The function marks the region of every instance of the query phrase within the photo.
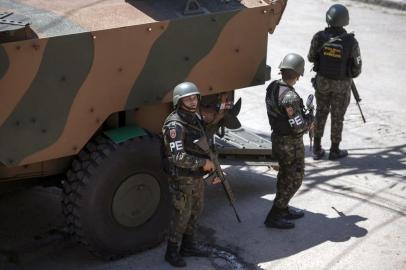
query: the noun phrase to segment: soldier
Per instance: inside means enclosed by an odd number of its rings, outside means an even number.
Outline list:
[[[315,34],[312,40],[308,56],[308,60],[314,63],[314,69],[317,73],[314,84],[316,97],[317,107],[315,124],[313,158],[317,160],[323,157],[325,152],[321,145],[321,139],[323,135],[327,116],[331,111],[331,146],[329,156],[329,160],[334,160],[348,156],[348,151],[338,148],[342,138],[343,122],[345,113],[350,101],[352,79],[358,76],[361,72],[362,63],[358,43],[353,33],[347,33],[343,27],[349,24],[349,14],[347,8],[339,4],[335,4],[329,8],[326,14],[327,28]]]
[[[200,93],[198,89],[193,83],[187,82],[183,82],[175,87],[173,93],[173,104],[176,110],[170,114],[165,121],[163,129],[165,147],[168,164],[167,169],[170,176],[170,189],[174,211],[170,224],[167,248],[165,258],[170,264],[176,267],[183,267],[187,265],[181,255],[185,256],[192,255],[201,255],[200,248],[202,244],[195,241],[194,236],[197,220],[203,208],[204,190],[204,183],[202,176],[209,172],[213,171],[215,167],[213,163],[198,146],[193,143],[204,135],[204,127],[202,119],[198,112],[198,106],[200,97]],[[220,179],[216,177],[212,180],[213,185],[219,183]]]
[[[301,185],[304,174],[304,153],[303,134],[310,129],[313,118],[310,114],[305,114],[303,102],[293,87],[300,77],[304,72],[304,60],[299,54],[291,53],[284,57],[279,67],[283,79],[274,81],[267,87],[266,102],[268,117],[272,130],[272,151],[279,163],[279,169],[277,177],[277,190],[273,205],[264,222],[267,227],[271,227],[283,229],[289,229],[294,228],[294,224],[290,220],[300,218],[304,216],[304,211],[289,207],[289,202]]]

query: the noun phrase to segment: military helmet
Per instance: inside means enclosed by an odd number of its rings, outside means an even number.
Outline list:
[[[344,6],[340,4],[335,4],[330,7],[326,13],[326,21],[329,26],[337,27],[341,27],[345,26],[349,24],[349,14],[348,9]]]
[[[279,69],[289,69],[293,70],[300,75],[303,76],[304,72],[304,68],[305,62],[303,58],[303,57],[298,54],[294,53],[289,53],[284,57],[279,66]]]
[[[174,88],[173,93],[173,104],[175,108],[177,106],[179,101],[181,98],[193,95],[198,95],[200,98],[200,93],[197,87],[194,83],[188,82],[184,82],[179,84]]]

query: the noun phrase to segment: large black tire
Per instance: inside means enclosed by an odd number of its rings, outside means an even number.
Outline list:
[[[98,137],[87,145],[73,162],[72,167],[67,173],[67,177],[63,184],[63,196],[62,205],[69,232],[76,237],[78,241],[86,245],[93,253],[106,259],[113,259],[128,255],[155,246],[163,240],[169,223],[170,213],[170,202],[167,177],[161,167],[160,156],[160,142],[156,137],[145,136],[133,139],[118,145],[114,143],[105,137]]]

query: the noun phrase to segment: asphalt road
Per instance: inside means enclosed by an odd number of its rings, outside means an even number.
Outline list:
[[[282,231],[264,228],[263,221],[271,205],[275,192],[276,172],[265,167],[224,166],[238,200],[237,206],[243,222],[238,224],[219,187],[207,186],[206,203],[199,230],[200,236],[234,253],[247,269],[406,269],[406,120],[406,92],[403,88],[406,82],[404,67],[406,63],[406,13],[356,2],[344,1],[350,9],[351,22],[348,30],[354,31],[361,47],[364,64],[363,74],[356,81],[362,100],[361,104],[368,123],[363,124],[353,100],[346,115],[342,147],[349,150],[349,157],[339,162],[324,160],[316,162],[306,157],[306,173],[303,185],[292,201],[292,205],[306,209],[306,217],[297,221],[295,230]],[[113,262],[101,261],[91,255],[82,247],[62,237],[63,221],[59,205],[60,191],[56,188],[34,188],[0,197],[0,216],[7,218],[0,221],[0,269],[61,269],[101,270],[108,269],[171,269],[163,259],[165,244],[148,251]],[[278,77],[276,68],[283,56],[290,51],[306,56],[313,33],[324,27],[324,14],[328,7],[335,2],[327,0],[302,0],[289,2],[283,18],[275,33],[270,37],[268,63],[274,68],[272,73],[273,79]],[[268,137],[269,131],[264,104],[265,86],[239,90],[238,94],[244,99],[240,118],[244,125],[257,130]],[[229,256],[230,262],[216,258],[187,258],[188,269],[244,269],[236,264],[230,267],[235,258]],[[310,65],[306,62],[306,73],[296,87],[304,97],[312,91]],[[327,129],[322,145],[329,149],[329,133]],[[4,249],[17,251],[5,253]]]

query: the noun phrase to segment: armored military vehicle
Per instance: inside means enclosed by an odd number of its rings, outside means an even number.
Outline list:
[[[208,121],[221,127],[228,124],[222,120],[234,106],[234,90],[264,83],[270,74],[266,64],[268,34],[273,32],[280,19],[286,4],[286,0],[265,1],[261,0],[149,0],[74,0],[70,1],[56,0],[1,0],[0,5],[0,183],[28,180],[40,182],[51,179],[63,179],[61,185],[63,190],[62,207],[69,232],[96,254],[110,259],[154,246],[164,238],[170,214],[167,178],[161,167],[159,137],[164,119],[172,109],[171,98],[173,87],[184,80],[194,82],[203,93],[202,112]]]

